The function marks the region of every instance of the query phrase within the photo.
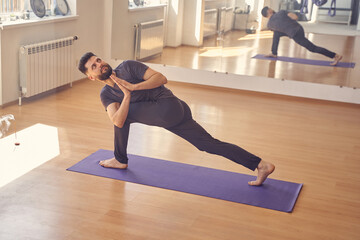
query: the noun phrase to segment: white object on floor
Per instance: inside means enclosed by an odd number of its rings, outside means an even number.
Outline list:
[[[16,133],[18,139],[15,139],[15,133],[1,139],[0,140],[0,187],[5,185],[44,163],[60,154],[57,128],[39,123],[22,130]],[[16,142],[20,143],[20,145],[16,146]]]

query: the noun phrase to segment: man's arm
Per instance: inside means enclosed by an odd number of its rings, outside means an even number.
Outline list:
[[[290,17],[292,19],[297,21],[298,20],[298,16],[294,13],[290,12],[289,14],[288,12],[288,17]]]
[[[108,105],[107,110],[108,115],[113,124],[120,128],[122,128],[127,118],[129,109],[131,94],[129,90],[124,87],[120,84],[118,79],[117,79],[113,76],[111,76],[111,78],[119,87],[123,92],[124,93],[124,97],[121,103],[115,102]]]
[[[143,90],[156,88],[162,85],[167,83],[167,79],[165,76],[158,72],[150,68],[148,68],[145,72],[143,77],[144,81],[136,84],[133,84],[121,79],[117,78],[118,79],[120,84],[127,88],[130,91]]]
[[[277,52],[280,39],[281,36],[286,36],[286,34],[276,31],[274,31],[273,38],[272,47],[272,51],[271,49],[272,54],[276,57],[277,56]]]

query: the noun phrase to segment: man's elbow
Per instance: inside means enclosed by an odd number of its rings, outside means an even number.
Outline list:
[[[120,124],[121,123],[114,123],[115,126],[121,129],[124,125],[124,123]]]
[[[116,127],[121,128],[124,126],[125,122],[123,121],[114,121],[113,119],[113,123]]]
[[[296,21],[298,20],[298,16],[297,15],[293,13],[289,13],[288,16],[292,19]]]
[[[167,79],[163,74],[159,73],[158,73],[160,76],[161,82],[162,84],[166,84],[168,82]]]

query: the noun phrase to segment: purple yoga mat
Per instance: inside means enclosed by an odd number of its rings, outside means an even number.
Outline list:
[[[128,154],[129,160],[129,165],[126,170],[106,168],[97,164],[101,160],[108,159],[114,156],[112,151],[100,149],[94,153],[67,169],[67,170],[120,180],[184,192],[240,203],[271,209],[286,212],[292,212],[296,201],[303,184],[300,184],[271,179],[267,179],[261,187],[249,186],[247,182],[255,179],[255,176],[192,165],[133,155]]]
[[[337,65],[333,66],[329,64],[333,62],[331,61],[313,60],[309,59],[295,58],[278,56],[277,58],[267,57],[264,56],[266,55],[258,54],[254,56],[251,58],[266,60],[274,60],[288,62],[303,64],[314,65],[323,66],[338,67],[349,68],[353,68],[355,67],[355,63],[351,62],[352,63],[346,62],[342,62],[340,61]]]

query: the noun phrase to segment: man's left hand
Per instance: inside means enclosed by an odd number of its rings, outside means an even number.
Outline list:
[[[130,91],[130,92],[135,90],[135,84],[130,83],[113,75],[112,78],[112,79],[116,84],[120,84],[121,85]]]

